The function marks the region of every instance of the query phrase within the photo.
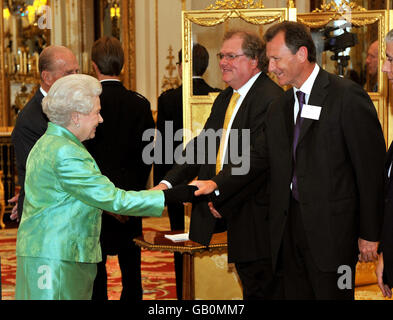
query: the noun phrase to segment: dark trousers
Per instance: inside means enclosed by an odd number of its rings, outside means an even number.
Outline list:
[[[141,249],[133,243],[133,239],[142,233],[142,223],[141,218],[133,217],[129,217],[126,222],[121,222],[105,212],[102,216],[102,225],[100,241],[102,252],[102,261],[97,264],[97,273],[93,288],[92,300],[108,300],[107,287],[107,278],[106,261],[108,255],[117,255],[122,279],[122,292],[119,300],[136,301],[142,300],[143,296],[141,269]]]
[[[139,247],[131,244],[128,248],[122,248],[119,250],[118,257],[119,266],[121,271],[122,283],[122,290],[120,300],[129,301],[137,301],[142,300],[143,296],[141,273],[141,252]],[[107,274],[106,265],[107,255],[103,253],[103,258],[101,262],[97,264],[97,274],[94,282],[92,300],[108,300],[107,285]]]
[[[167,206],[171,229],[173,231],[181,231],[185,229],[184,222],[184,208],[183,204],[171,204]],[[176,281],[176,291],[178,300],[182,300],[183,273],[183,255],[179,252],[174,252],[174,261]]]
[[[322,272],[315,263],[310,250],[306,236],[303,223],[299,204],[296,200],[292,199],[283,238],[282,249],[282,266],[284,286],[285,298],[293,300],[324,300],[354,300],[354,294],[355,265],[351,266],[352,274],[352,289],[340,289],[338,285],[339,278],[342,274],[335,272]]]
[[[243,292],[243,300],[277,300],[285,298],[283,294],[282,278],[277,275],[273,274],[272,268],[271,259],[266,260],[262,259],[256,261],[244,263],[235,263],[236,269],[242,284]]]

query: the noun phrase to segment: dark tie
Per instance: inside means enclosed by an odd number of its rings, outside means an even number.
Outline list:
[[[305,102],[305,93],[300,91],[297,91],[296,93],[299,104],[299,108],[294,129],[293,148],[293,167],[292,188],[292,194],[294,198],[298,201],[299,197],[297,185],[296,166],[296,150],[299,137],[300,133],[300,130],[303,119],[300,115],[301,115],[302,109]]]

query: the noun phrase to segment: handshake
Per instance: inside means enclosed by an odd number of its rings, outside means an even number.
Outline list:
[[[179,185],[169,189],[163,190],[165,198],[165,203],[168,204],[188,202],[195,203],[201,201],[209,201],[213,202],[216,194],[212,193],[205,195],[195,195],[195,193],[198,189],[198,187],[193,185]]]
[[[165,204],[182,203],[186,202],[190,202],[194,204],[200,202],[206,202],[209,208],[212,215],[216,218],[222,218],[221,214],[216,210],[216,206],[219,205],[218,195],[216,196],[215,190],[218,190],[218,186],[214,181],[210,180],[194,180],[188,185],[179,185],[173,188],[169,189],[164,183],[160,183],[151,189],[149,190],[161,190],[164,192],[165,200]]]

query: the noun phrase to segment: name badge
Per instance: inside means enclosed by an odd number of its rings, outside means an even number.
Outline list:
[[[304,104],[302,109],[301,116],[302,118],[306,118],[314,120],[319,120],[320,115],[322,107],[318,106]]]

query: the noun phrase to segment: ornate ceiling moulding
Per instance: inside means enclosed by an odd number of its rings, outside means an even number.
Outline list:
[[[235,9],[260,9],[264,8],[263,1],[261,0],[257,1],[251,0],[222,0],[224,1],[217,0],[214,5],[213,3],[204,10],[218,10],[222,9],[226,10]]]

